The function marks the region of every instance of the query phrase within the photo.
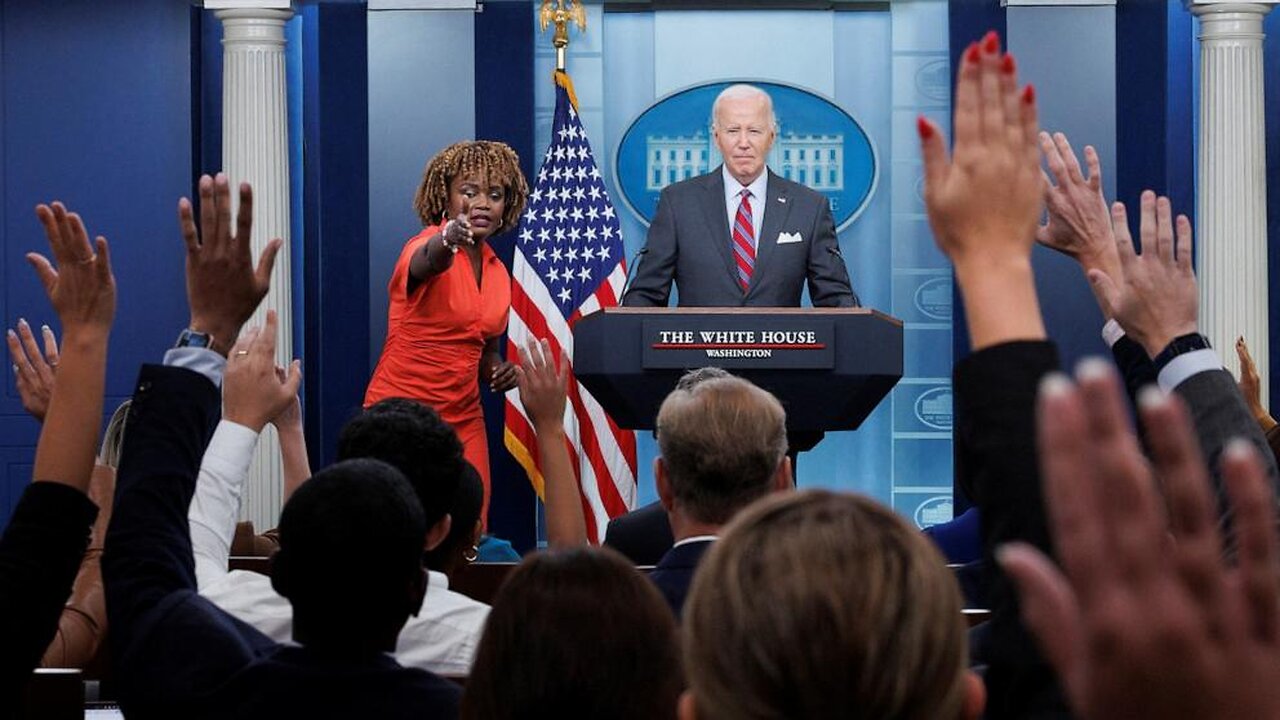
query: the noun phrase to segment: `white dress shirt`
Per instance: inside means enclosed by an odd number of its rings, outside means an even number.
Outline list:
[[[763,169],[759,176],[750,185],[744,186],[735,178],[731,175],[726,166],[722,166],[725,191],[725,200],[730,238],[732,239],[735,220],[741,200],[741,192],[744,188],[750,190],[751,194],[750,205],[752,212],[752,227],[755,244],[758,248],[765,209],[769,171],[767,167]]]
[[[278,642],[292,641],[292,605],[273,590],[270,578],[253,571],[227,571],[230,546],[239,511],[239,500],[258,435],[242,425],[223,420],[218,426],[204,456],[189,514],[189,520],[199,593],[220,608]],[[402,665],[420,668],[443,675],[462,676],[469,673],[490,607],[449,589],[447,576],[430,570],[428,588],[419,614],[409,619],[399,636],[395,656]]]

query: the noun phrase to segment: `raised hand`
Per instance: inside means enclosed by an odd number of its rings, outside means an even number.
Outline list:
[[[46,335],[47,348],[55,351],[50,360],[58,365],[56,384],[49,389],[48,402],[34,461],[34,479],[64,483],[83,491],[88,485],[96,458],[96,441],[101,427],[107,346],[116,304],[116,284],[111,269],[108,242],[100,235],[92,245],[79,215],[68,212],[60,202],[37,206],[36,213],[49,241],[53,261],[35,252],[27,255],[62,323],[63,343],[60,352]],[[39,356],[32,337],[29,356]]]
[[[301,398],[299,394],[295,393],[292,401],[268,421],[281,433],[302,428]],[[289,370],[277,365],[274,369],[275,375],[280,384],[288,383]]]
[[[536,432],[540,434],[549,428],[557,428],[562,426],[566,404],[568,367],[563,361],[558,368],[547,339],[540,341],[531,339],[526,346],[519,349],[521,364],[517,371],[521,402]]]
[[[1084,270],[1099,269],[1116,278],[1122,277],[1107,204],[1103,196],[1100,164],[1096,149],[1086,145],[1084,152],[1088,173],[1086,177],[1066,136],[1061,133],[1049,134],[1042,131],[1039,135],[1040,147],[1053,178],[1052,183],[1046,175],[1046,202],[1048,213],[1047,222],[1036,230],[1036,240],[1041,244],[1078,260]]]
[[[1125,206],[1119,202],[1112,204],[1112,221],[1122,277],[1117,278],[1100,269],[1088,270],[1088,277],[1106,313],[1117,320],[1127,333],[1143,346],[1150,357],[1155,358],[1174,338],[1197,331],[1198,299],[1191,258],[1192,232],[1187,216],[1177,215],[1175,244],[1175,225],[1169,200],[1148,190],[1142,194],[1139,230],[1142,254],[1136,254],[1129,230]]]
[[[275,356],[277,320],[275,311],[268,311],[264,328],[247,331],[238,341],[229,355],[223,383],[224,418],[259,432],[270,421],[296,402],[301,379],[300,362],[294,359],[287,374],[282,380],[276,373]]]
[[[272,269],[282,241],[276,238],[267,245],[254,269],[250,245],[253,211],[252,190],[247,182],[240,185],[240,201],[234,232],[231,223],[230,189],[225,174],[219,173],[216,178],[202,176],[199,181],[200,215],[198,231],[191,202],[186,198],[180,199],[178,209],[179,221],[187,250],[186,270],[188,300],[191,312],[191,328],[214,336],[212,349],[224,355],[235,342],[241,329],[268,291]]]
[[[47,325],[41,326],[44,345],[43,353],[37,344],[30,327],[24,319],[19,319],[16,332],[11,329],[7,332],[7,343],[12,360],[16,386],[24,409],[38,421],[43,422],[55,384],[59,353],[57,340],[52,330]]]
[[[1255,450],[1245,442],[1233,443],[1223,455],[1223,473],[1233,510],[1239,550],[1234,563],[1224,562],[1215,501],[1186,408],[1179,399],[1148,389],[1139,402],[1153,461],[1149,465],[1130,431],[1124,393],[1109,366],[1096,360],[1080,371],[1078,389],[1059,376],[1046,381],[1039,400],[1039,439],[1047,508],[1061,569],[1026,544],[1003,548],[999,560],[1019,588],[1023,616],[1058,673],[1076,716],[1093,720],[1157,718],[1207,720],[1280,716],[1280,589],[1274,499]]]
[[[50,205],[37,205],[36,213],[49,241],[54,262],[39,253],[28,253],[26,257],[33,267],[62,323],[64,335],[71,336],[86,332],[105,334],[109,332],[114,316],[116,296],[115,282],[111,269],[107,240],[100,235],[92,245],[78,214],[68,212],[59,201]]]
[[[462,210],[453,218],[448,221],[442,231],[442,240],[445,246],[455,253],[460,246],[467,246],[474,245],[473,234],[469,218],[470,206],[470,200],[464,200]]]
[[[1244,337],[1237,338],[1236,350],[1240,365],[1240,377],[1238,383],[1239,388],[1251,412],[1265,431],[1276,425],[1276,421],[1267,410],[1263,404],[1261,396],[1260,378]]]
[[[1014,57],[1000,54],[998,37],[993,32],[964,52],[958,72],[954,118],[955,142],[951,158],[937,126],[922,116],[918,121],[925,177],[925,202],[936,242],[954,264],[958,284],[966,306],[970,339],[974,350],[1007,341],[1043,338],[1044,330],[1029,259],[1044,198],[1044,178],[1039,166],[1037,110],[1032,86],[1019,91]]]
[[[1006,261],[1012,257],[1028,256],[1044,198],[1044,179],[1039,168],[1038,129],[1033,88],[1018,89],[1015,62],[1011,55],[1000,55],[997,35],[990,32],[981,44],[972,44],[963,56],[958,74],[954,118],[955,143],[950,158],[938,127],[923,117],[918,120],[925,174],[925,199],[934,236],[940,247],[958,267],[971,257]]]

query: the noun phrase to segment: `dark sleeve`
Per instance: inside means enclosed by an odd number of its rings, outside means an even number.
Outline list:
[[[187,516],[203,454],[220,414],[219,389],[203,375],[177,367],[144,366],[136,384],[117,475],[116,495],[101,565],[106,586],[113,669],[122,682],[121,701],[148,692],[142,685],[164,681],[150,690],[173,684],[167,680],[206,662],[211,656],[208,639],[197,654],[191,651],[192,637],[214,638],[219,631],[208,628],[208,614],[183,611],[197,590]],[[187,663],[172,663],[170,659],[185,652]]]
[[[668,304],[678,253],[673,205],[670,194],[665,189],[660,197],[655,215],[647,234],[645,248],[637,259],[638,266],[622,302],[623,306],[644,307],[664,307]]]
[[[1256,447],[1273,489],[1277,487],[1277,463],[1267,438],[1250,411],[1233,376],[1223,368],[1198,373],[1188,378],[1174,388],[1174,392],[1185,401],[1189,410],[1200,447],[1209,468],[1224,528],[1230,528],[1230,509],[1221,472],[1221,457],[1227,445],[1236,438],[1244,439]]]
[[[989,570],[986,597],[987,604],[992,613],[986,679],[988,697],[987,718],[1066,717],[1065,705],[1053,674],[1020,619],[1016,596],[1010,583],[993,560],[996,548],[1015,539],[1031,544],[1051,555],[1035,446],[1035,402],[1041,378],[1059,368],[1058,352],[1052,343],[1024,341],[1006,343],[974,352],[955,366],[954,379],[958,423],[955,432],[957,462],[967,476],[980,513],[983,556]]]
[[[25,489],[0,540],[0,705],[15,697],[37,664],[56,631],[61,613],[89,542],[90,530],[98,510],[81,490],[57,482],[34,482]]]
[[[1111,347],[1112,355],[1123,378],[1129,398],[1135,407],[1137,397],[1142,388],[1157,384],[1157,371],[1146,351],[1139,343],[1124,335]]]
[[[833,218],[829,203],[824,197],[819,200],[820,207],[814,228],[814,234],[809,248],[808,271],[808,282],[810,298],[814,307],[851,307],[859,304],[851,286],[846,264],[840,250]]]

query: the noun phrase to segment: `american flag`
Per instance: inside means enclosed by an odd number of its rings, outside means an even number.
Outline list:
[[[620,227],[579,117],[571,81],[565,72],[555,73],[557,100],[551,140],[524,213],[513,259],[512,313],[508,329],[508,358],[531,338],[548,339],[555,356],[572,358],[572,328],[578,319],[603,307],[616,306],[627,277]],[[620,429],[591,394],[571,376],[565,418],[566,438],[574,463],[590,541],[599,542],[609,519],[633,508],[636,494],[636,445],[634,432]],[[544,481],[538,469],[536,437],[515,390],[506,394],[504,441],[509,450],[525,469],[540,498],[544,496]]]

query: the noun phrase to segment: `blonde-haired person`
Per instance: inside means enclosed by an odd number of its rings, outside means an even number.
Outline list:
[[[880,718],[900,720],[959,720],[979,717],[985,700],[981,681],[967,669],[966,631],[961,614],[961,598],[953,576],[931,542],[891,511],[866,498],[821,491],[774,494],[739,513],[700,565],[684,615],[684,660],[689,688],[680,701],[680,720],[743,720],[751,718]]]
[[[393,397],[409,398],[429,404],[455,429],[464,445],[466,457],[481,475],[485,490],[481,519],[486,520],[490,493],[488,450],[478,383],[487,383],[493,391],[504,392],[517,386],[515,365],[502,360],[498,341],[506,327],[510,304],[510,273],[486,242],[493,236],[516,227],[529,191],[515,152],[502,142],[470,141],[453,144],[430,159],[413,202],[425,229],[405,243],[388,285],[389,313],[385,344],[364,398],[364,408]]]

